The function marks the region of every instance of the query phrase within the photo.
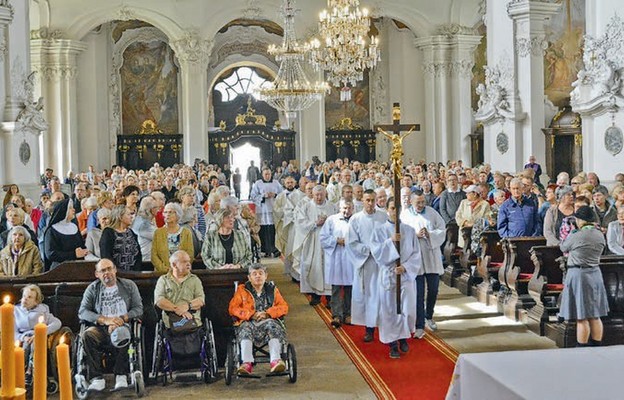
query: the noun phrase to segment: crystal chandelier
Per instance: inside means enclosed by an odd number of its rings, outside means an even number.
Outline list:
[[[371,36],[369,45],[366,40],[370,27],[370,21],[367,9],[359,10],[359,0],[328,0],[328,7],[330,11],[324,10],[320,13],[319,32],[322,40],[314,38],[310,43],[312,64],[318,69],[327,71],[326,79],[330,82],[332,86],[341,87],[341,101],[350,100],[351,96],[350,86],[355,86],[358,81],[362,80],[364,70],[373,68],[381,57],[378,48],[379,39]]]
[[[294,27],[294,19],[296,11],[293,6],[294,0],[285,0],[282,12],[284,19],[284,36],[281,46],[271,45],[268,49],[268,54],[275,56],[276,61],[281,62],[278,73],[274,81],[257,90],[258,97],[276,109],[285,112],[288,118],[294,117],[296,112],[308,108],[316,101],[321,99],[325,93],[329,91],[329,86],[324,82],[317,82],[312,84],[306,75],[301,64],[309,50],[308,44],[301,45],[297,42]]]

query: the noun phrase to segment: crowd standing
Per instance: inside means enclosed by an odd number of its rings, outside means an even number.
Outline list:
[[[600,343],[603,334],[598,318],[608,311],[607,303],[589,306],[583,294],[595,289],[600,277],[596,259],[601,253],[624,254],[624,174],[618,174],[610,191],[593,172],[570,177],[565,171],[543,187],[540,166],[533,156],[519,173],[493,171],[488,164],[472,168],[456,160],[444,164],[407,161],[400,182],[400,198],[395,200],[391,168],[384,162],[362,162],[345,159],[323,162],[316,159],[301,164],[285,162],[279,166],[250,164],[245,174],[203,162],[164,168],[157,164],[145,171],[134,171],[118,166],[97,173],[91,165],[87,172],[72,174],[65,182],[71,193],[62,192],[60,180],[50,168],[41,177],[41,196],[35,201],[23,197],[17,185],[6,185],[0,224],[0,276],[23,276],[46,272],[69,260],[100,260],[96,270],[98,279],[85,295],[80,315],[98,327],[89,334],[88,349],[95,359],[101,343],[110,340],[110,334],[143,310],[136,302],[135,284],[116,278],[116,271],[151,269],[164,275],[157,292],[159,305],[164,312],[186,314],[203,306],[203,293],[188,293],[178,302],[162,298],[163,285],[183,285],[194,261],[209,269],[231,268],[249,270],[250,283],[237,291],[237,301],[250,296],[264,301],[252,313],[234,301],[229,311],[240,320],[244,362],[240,373],[251,373],[249,347],[261,335],[269,335],[273,369],[282,370],[284,364],[276,355],[275,341],[284,333],[260,321],[280,319],[288,308],[276,289],[266,284],[266,272],[258,263],[262,257],[282,259],[285,273],[300,284],[300,292],[307,294],[313,307],[322,303],[332,311],[332,326],[338,330],[344,323],[363,326],[363,342],[375,341],[376,330],[380,341],[389,345],[390,357],[397,358],[409,350],[407,338],[420,339],[438,327],[434,319],[440,277],[445,269],[442,251],[448,223],[472,228],[472,252],[480,253],[479,233],[496,229],[501,237],[546,236],[549,245],[558,245],[569,254],[568,266],[573,272],[566,276],[561,316],[579,322],[579,344]],[[396,315],[396,276],[401,275],[402,314]],[[115,373],[120,376],[115,386],[127,385],[121,359]],[[243,176],[250,189],[250,199],[239,199]],[[90,383],[98,390],[103,384],[96,367]],[[107,306],[96,301],[101,291],[107,292]],[[592,254],[585,252],[590,243]]]

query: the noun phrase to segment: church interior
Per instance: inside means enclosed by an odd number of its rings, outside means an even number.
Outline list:
[[[71,196],[81,174],[106,172],[133,171],[214,165],[240,171],[238,198],[251,200],[253,183],[245,173],[250,165],[291,168],[319,173],[329,161],[341,188],[339,163],[359,163],[372,174],[387,171],[389,197],[400,193],[394,167],[409,174],[418,193],[423,179],[434,184],[426,166],[461,176],[459,191],[483,184],[514,195],[509,183],[528,169],[541,169],[525,194],[553,206],[557,227],[565,214],[548,195],[567,185],[593,183],[586,198],[600,220],[609,212],[624,227],[624,71],[624,4],[623,0],[165,0],[0,0],[0,110],[4,111],[0,141],[0,197],[17,185],[23,197],[39,202],[48,168],[61,180],[63,193]],[[604,329],[600,348],[575,349],[579,327],[560,318],[559,309],[566,279],[564,252],[548,238],[543,219],[538,234],[500,236],[495,227],[471,238],[472,224],[462,225],[452,214],[440,251],[444,263],[435,315],[440,328],[428,329],[424,340],[410,340],[411,352],[398,363],[387,363],[386,346],[371,350],[352,326],[332,327],[332,313],[322,305],[311,308],[284,270],[281,258],[261,258],[290,305],[289,336],[298,349],[300,379],[292,385],[285,379],[242,379],[227,387],[220,382],[205,386],[175,382],[173,387],[148,386],[148,398],[346,398],[482,399],[493,398],[618,398],[617,381],[608,366],[623,351],[624,333],[624,233],[618,235],[620,254],[606,242],[600,265],[610,312],[601,318]],[[94,274],[70,278],[50,270],[39,281],[47,297],[61,283],[77,288]],[[235,275],[212,277],[201,275],[223,307]],[[18,294],[29,279],[0,276],[0,290]],[[570,362],[580,369],[566,378],[571,388],[561,388],[551,368],[563,367]],[[343,8],[354,12],[341,27],[329,26]],[[607,212],[593,203],[600,187],[606,190]],[[232,324],[216,318],[217,344],[226,345],[220,326]],[[344,29],[336,43],[326,38],[330,29]],[[220,369],[225,361],[225,347],[218,349]],[[410,387],[412,368],[421,379]],[[498,175],[507,181],[500,188],[492,176]],[[606,223],[602,224],[603,239],[609,240]],[[518,352],[518,358],[505,358],[505,352]],[[125,394],[110,393],[107,398],[124,398]],[[478,242],[478,253],[471,249],[470,242]],[[571,185],[578,198],[584,193]]]

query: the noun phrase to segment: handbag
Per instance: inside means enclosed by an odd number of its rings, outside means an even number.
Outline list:
[[[181,334],[194,332],[199,328],[194,318],[188,319],[181,316],[172,311],[168,311],[167,314],[169,318],[170,325],[170,329],[173,334]]]

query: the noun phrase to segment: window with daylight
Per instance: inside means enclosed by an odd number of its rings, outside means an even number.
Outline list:
[[[234,70],[232,74],[218,82],[215,86],[215,90],[221,92],[221,98],[223,102],[229,102],[235,100],[239,95],[248,94],[254,95],[254,91],[258,88],[264,87],[270,82],[265,78],[259,76],[255,69],[248,67],[241,67]]]
[[[249,66],[242,66],[225,71],[217,80],[213,88],[212,93],[215,126],[219,126],[221,121],[225,122],[228,130],[234,128],[235,124],[235,119],[238,114],[244,114],[248,106],[248,101],[251,97],[252,102],[252,106],[256,111],[256,115],[263,115],[266,117],[268,126],[273,126],[275,121],[279,119],[277,110],[276,110],[266,103],[255,98],[254,93],[257,88],[267,86],[272,80],[271,74],[261,69]]]

